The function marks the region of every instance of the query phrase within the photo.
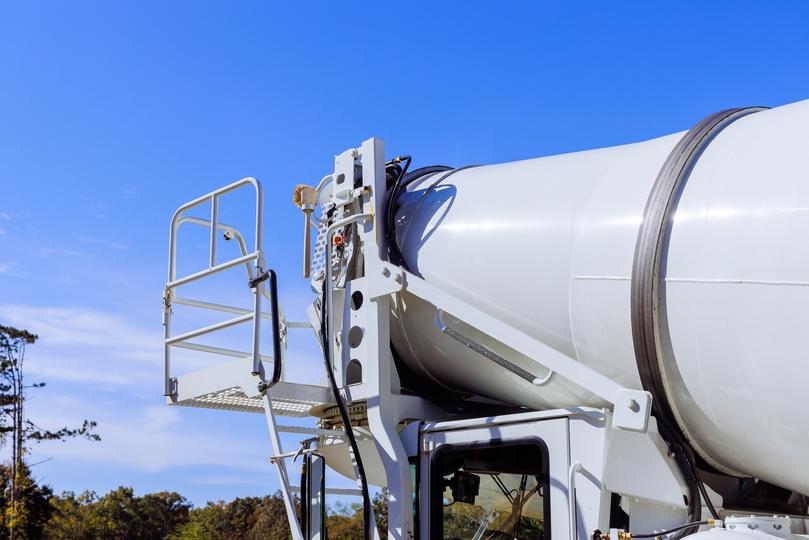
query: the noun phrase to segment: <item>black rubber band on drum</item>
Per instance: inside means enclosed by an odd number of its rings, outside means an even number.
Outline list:
[[[645,209],[636,244],[631,280],[631,322],[636,361],[643,388],[653,395],[653,411],[658,420],[666,423],[687,441],[691,441],[685,427],[679,422],[664,383],[663,362],[665,354],[671,355],[671,345],[665,307],[665,263],[672,225],[682,191],[689,176],[700,156],[717,134],[737,119],[762,110],[767,107],[733,108],[718,112],[704,119],[688,131],[673,149],[663,165],[651,190]]]

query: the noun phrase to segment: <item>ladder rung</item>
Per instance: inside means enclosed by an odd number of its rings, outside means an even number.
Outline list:
[[[229,319],[225,321],[204,327],[169,338],[164,341],[168,345],[173,345],[178,342],[185,341],[188,339],[209,333],[218,330],[246,322],[253,319],[253,313],[249,313],[241,316]]]
[[[200,279],[207,276],[243,263],[258,258],[258,253],[255,252],[209,268],[170,282],[165,287],[169,289],[172,289],[184,284]]]
[[[238,358],[252,358],[252,353],[230,349],[182,341],[170,344],[174,347],[220,355]],[[273,360],[272,356],[260,355],[261,361],[272,362]]]

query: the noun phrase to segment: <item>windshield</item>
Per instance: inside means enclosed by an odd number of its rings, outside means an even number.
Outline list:
[[[440,503],[442,538],[449,540],[518,539],[545,539],[545,487],[541,453],[537,445],[520,445],[509,447],[465,449],[455,449],[444,453],[436,460],[441,477],[439,481],[434,483],[434,494],[440,492],[440,500],[433,502],[436,506]]]

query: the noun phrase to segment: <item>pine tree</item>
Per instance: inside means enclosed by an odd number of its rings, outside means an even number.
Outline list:
[[[79,428],[64,427],[54,431],[42,428],[24,415],[24,407],[29,389],[42,389],[46,383],[37,383],[26,385],[24,379],[24,364],[26,347],[35,343],[39,337],[27,331],[7,326],[0,326],[0,444],[4,444],[10,434],[12,438],[11,478],[5,513],[5,522],[12,540],[20,536],[19,532],[25,530],[26,511],[31,501],[27,501],[23,498],[32,491],[34,484],[25,462],[25,456],[29,450],[29,444],[49,440],[64,440],[76,437],[81,437],[96,441],[101,439],[93,430],[96,426],[96,422],[85,420]]]

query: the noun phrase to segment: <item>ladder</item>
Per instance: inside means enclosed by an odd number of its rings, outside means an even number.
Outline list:
[[[286,460],[295,458],[300,452],[284,452],[279,434],[283,432],[299,433],[339,439],[341,435],[336,431],[277,424],[277,416],[307,417],[311,408],[331,402],[329,389],[323,386],[293,383],[283,379],[283,358],[289,328],[312,328],[309,323],[292,323],[285,320],[278,305],[276,276],[272,270],[266,269],[262,244],[263,210],[263,191],[261,182],[249,176],[183,204],[175,211],[170,224],[168,278],[163,295],[164,357],[164,394],[169,405],[218,409],[265,414],[273,455],[270,460],[276,469],[293,538],[303,539],[294,504],[293,492],[299,489],[290,485]],[[247,279],[247,289],[252,297],[252,309],[209,302],[179,295],[178,291],[181,287],[238,266],[244,266]],[[250,252],[242,234],[235,227],[219,222],[219,198],[235,191],[252,187],[255,193],[254,246]],[[183,224],[209,228],[209,250],[207,267],[188,275],[177,277],[177,232]],[[172,334],[173,308],[176,304],[232,316],[222,321],[176,335]],[[184,349],[226,357],[227,361],[179,376],[173,376],[171,359],[173,349]],[[196,343],[195,338],[214,334],[228,328],[251,324],[250,349],[245,351]],[[220,235],[225,241],[236,240],[241,255],[222,263],[217,263],[217,246]],[[273,353],[270,357],[260,353],[262,321],[269,321],[272,334]],[[186,214],[192,210],[210,202],[210,215],[207,219]],[[263,311],[263,301],[269,302],[269,311]]]

